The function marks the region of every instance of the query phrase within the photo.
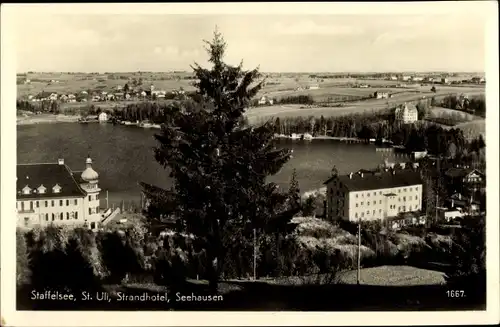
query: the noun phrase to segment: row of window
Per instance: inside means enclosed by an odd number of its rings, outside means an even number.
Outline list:
[[[367,210],[366,212],[366,216],[369,216],[371,212],[373,216],[374,215],[376,214],[376,210]],[[401,206],[399,207],[398,208],[398,212],[406,212],[406,206]],[[408,207],[408,211],[415,210],[419,209],[417,205],[414,206],[410,206]],[[356,218],[365,216],[365,212],[361,212],[358,216],[358,214],[356,211],[355,216]],[[396,207],[395,205],[391,205],[390,208],[391,209],[395,209]],[[378,212],[380,214],[382,213],[382,209],[379,209]]]
[[[51,221],[55,221],[56,219],[60,220],[64,220],[65,217],[67,221],[68,220],[73,219],[78,219],[78,212],[68,212],[64,213],[63,212],[59,213],[52,213],[49,217],[49,214],[48,213],[44,214],[41,214],[42,220],[44,217],[45,221],[49,221],[49,218],[51,218]]]
[[[418,195],[414,196],[409,196],[409,201],[416,200],[418,200]],[[367,201],[367,205],[370,205],[370,202],[372,205],[376,205],[377,203],[376,199],[375,201],[369,202],[371,201]],[[398,202],[404,201],[403,202],[407,201],[406,200],[406,197],[401,197],[403,198],[398,198]],[[364,205],[364,201],[361,201],[360,204],[362,206]],[[382,199],[381,201],[380,199],[378,204],[382,204]],[[356,203],[356,207],[358,207],[358,203]]]
[[[34,210],[34,207],[38,208],[43,207],[49,207],[49,203],[50,203],[50,207],[52,207],[56,206],[56,200],[50,200],[40,201],[36,200],[38,201],[29,201],[29,210]],[[62,199],[58,201],[59,206],[61,207],[65,205],[69,206],[71,202],[74,205],[78,205],[78,199],[74,199],[71,201],[69,199],[63,200]],[[20,203],[21,211],[25,211],[26,210],[25,203],[27,201],[22,201],[18,202],[16,207],[19,211],[19,203]]]
[[[372,192],[365,192],[356,194],[355,197],[358,198],[360,194],[363,198],[365,193],[366,193],[366,196],[369,197],[370,197],[371,193],[373,196],[376,196],[378,192],[378,195],[382,195],[382,191],[376,191]],[[403,192],[405,192],[409,191],[410,192],[414,190],[414,191],[418,191],[418,186],[415,187],[403,188]],[[401,193],[401,188],[399,188],[398,191],[398,193]]]

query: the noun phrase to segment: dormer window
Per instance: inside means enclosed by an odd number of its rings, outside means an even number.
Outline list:
[[[22,193],[26,195],[27,195],[31,193],[31,188],[27,185],[23,188]]]
[[[38,189],[38,193],[40,194],[44,194],[46,193],[46,189],[43,185],[43,184],[39,186]]]
[[[59,193],[61,192],[61,188],[57,183],[52,189],[53,193]]]

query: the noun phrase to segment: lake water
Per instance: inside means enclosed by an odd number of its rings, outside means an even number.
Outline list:
[[[85,160],[89,153],[93,160],[93,167],[100,175],[99,185],[104,191],[108,190],[110,205],[125,201],[140,201],[140,188],[137,182],[142,181],[164,187],[171,186],[171,180],[165,171],[153,158],[153,149],[156,144],[153,135],[160,131],[108,124],[89,124],[61,123],[59,124],[42,124],[21,126],[17,126],[17,155],[18,163],[30,163],[57,162],[58,157],[63,157],[67,165],[73,170],[84,170]],[[341,174],[356,170],[373,168],[383,161],[382,155],[376,152],[374,145],[360,144],[351,144],[330,140],[315,140],[311,142],[304,141],[278,140],[278,145],[294,149],[293,158],[283,167],[281,171],[269,179],[287,188],[293,169],[296,168],[301,191],[306,191],[322,187],[323,182],[328,178],[332,167],[336,165]],[[101,199],[105,198],[105,192],[101,192]],[[101,201],[101,205],[105,207],[105,202]]]

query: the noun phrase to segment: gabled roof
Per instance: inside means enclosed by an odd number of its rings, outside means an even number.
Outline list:
[[[485,175],[477,169],[469,168],[449,168],[445,173],[446,176],[454,178],[463,178],[472,173],[475,172],[480,175],[483,176]]]
[[[69,168],[65,165],[60,165],[57,163],[48,163],[44,164],[17,164],[17,183],[16,187],[17,195],[16,193],[17,199],[43,198],[62,197],[81,197],[86,195],[86,191],[82,190],[74,178]],[[46,188],[46,192],[42,194],[36,193],[26,194],[22,194],[22,189],[28,186],[32,189],[37,189],[41,184]],[[52,189],[55,185],[59,185],[62,190],[58,193],[53,193]]]

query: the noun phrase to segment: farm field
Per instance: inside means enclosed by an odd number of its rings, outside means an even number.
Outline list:
[[[305,116],[314,116],[318,117],[322,115],[328,117],[348,114],[351,113],[360,113],[374,110],[378,111],[393,107],[406,102],[418,101],[424,97],[430,97],[434,96],[438,99],[450,93],[439,90],[435,93],[429,91],[420,93],[403,93],[392,98],[388,99],[373,99],[351,102],[342,107],[315,107],[311,108],[305,107],[301,109],[301,105],[266,106],[253,108],[247,111],[246,115],[250,123],[259,123],[272,117],[277,118]],[[476,90],[469,92],[469,96],[484,94],[484,90]]]
[[[18,97],[24,97],[37,94],[43,91],[50,92],[75,93],[85,90],[94,89],[110,90],[119,85],[123,85],[128,82],[130,86],[129,78],[142,79],[144,88],[153,84],[157,90],[173,91],[182,87],[187,91],[194,90],[190,73],[144,73],[121,73],[89,74],[77,73],[73,74],[65,73],[30,73],[22,76],[31,80],[30,84],[17,84]],[[309,94],[320,99],[324,97],[337,95],[344,96],[366,96],[375,92],[379,88],[391,93],[407,90],[414,90],[419,91],[430,90],[430,85],[405,89],[394,87],[401,82],[396,81],[347,78],[310,78],[308,74],[284,74],[280,77],[267,76],[265,87],[261,90],[260,95],[277,96],[286,96],[290,94]],[[472,92],[479,89],[484,89],[484,85],[444,86],[437,85],[438,91],[447,92]],[[296,88],[300,87],[304,88],[313,85],[318,85],[321,89],[296,92]],[[354,88],[350,86],[357,84],[371,84],[371,88]],[[51,83],[51,79],[56,82]]]

